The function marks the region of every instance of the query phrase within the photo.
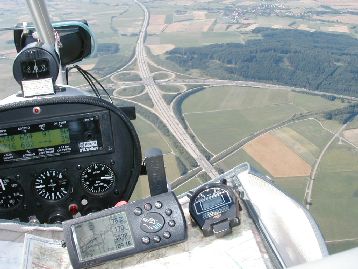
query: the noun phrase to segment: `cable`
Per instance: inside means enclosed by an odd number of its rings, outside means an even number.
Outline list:
[[[84,73],[81,69],[77,69],[85,79],[91,87],[91,88],[95,94],[98,98],[102,99],[101,95],[98,90],[98,89],[91,79],[88,75],[89,74]]]
[[[108,97],[111,103],[113,103],[113,101],[110,95],[106,89],[104,87],[99,80],[95,78],[92,74],[85,70],[80,67],[81,66],[75,65],[78,70],[80,70],[84,73],[91,78],[95,80],[95,81],[102,89]]]
[[[79,70],[77,65],[70,67],[71,68],[66,68],[66,78],[68,83],[68,75],[70,70],[75,68],[83,77],[87,82],[96,96],[97,97],[101,99],[102,99],[100,93],[99,93],[97,88],[94,84],[90,77],[86,74],[80,69]]]
[[[113,103],[113,101],[109,93],[108,92],[100,82],[101,81],[97,81],[99,80],[95,78],[92,74],[85,70],[84,70],[89,76],[93,78],[106,94],[108,97],[111,103]]]

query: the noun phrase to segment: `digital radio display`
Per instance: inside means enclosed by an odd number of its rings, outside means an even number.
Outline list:
[[[31,133],[27,133],[9,136],[0,137],[0,153],[5,153],[24,150],[37,148],[35,149],[43,148],[65,144],[69,144],[70,142],[69,131],[67,127],[62,129],[57,129],[37,132]]]
[[[100,125],[98,117],[87,117],[68,120],[55,121],[42,123],[5,128],[0,128],[0,164],[44,158],[66,155],[79,154],[94,151],[99,151],[102,147],[102,139]]]

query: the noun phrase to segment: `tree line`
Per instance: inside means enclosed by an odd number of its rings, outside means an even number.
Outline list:
[[[358,96],[358,40],[344,34],[336,34],[295,30],[288,30],[265,28],[256,28],[253,32],[261,35],[262,39],[249,40],[244,44],[238,43],[214,44],[201,47],[175,48],[167,53],[165,57],[185,69],[199,69],[210,76],[222,79],[245,80],[257,81],[305,88],[315,91],[322,91],[341,95]]]

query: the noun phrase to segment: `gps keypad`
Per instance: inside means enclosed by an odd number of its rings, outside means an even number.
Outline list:
[[[171,241],[172,233],[174,234],[176,232],[172,229],[177,225],[174,219],[173,221],[172,214],[174,217],[176,212],[172,209],[166,206],[165,202],[161,200],[157,200],[153,203],[148,201],[142,205],[137,207],[133,210],[134,215],[140,218],[140,229],[143,233],[142,238],[142,243],[145,245],[153,244],[157,244],[164,240],[165,241]]]

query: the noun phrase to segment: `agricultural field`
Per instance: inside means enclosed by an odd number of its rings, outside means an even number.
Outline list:
[[[318,157],[321,151],[332,136],[332,134],[321,126],[321,121],[313,118],[308,119],[293,123],[286,126],[277,130],[272,131],[271,133],[278,138],[289,147],[295,151],[299,156],[312,166]]]
[[[156,128],[145,120],[138,116],[136,120],[133,123],[135,127],[139,137],[141,143],[142,153],[144,157],[145,152],[151,148],[155,147],[161,149],[164,155],[165,167],[167,173],[167,177],[170,182],[179,177],[181,172],[179,171],[176,158],[166,138],[159,133]]]
[[[343,132],[344,139],[345,138],[356,146],[358,146],[358,129],[350,129]]]
[[[172,66],[165,59],[164,53],[175,47],[198,47],[210,44],[227,43],[244,43],[253,39],[260,39],[262,35],[253,33],[256,28],[263,27],[275,29],[301,30],[309,32],[322,32],[346,34],[358,38],[358,16],[355,12],[358,8],[353,1],[344,1],[344,5],[339,1],[330,1],[323,4],[313,0],[297,1],[215,1],[182,0],[173,2],[153,1],[146,3],[152,16],[150,20],[146,45],[151,49],[154,59],[167,67]],[[181,69],[182,72],[190,73],[190,71]]]
[[[193,189],[203,184],[198,178],[195,177],[187,181],[183,184],[178,187],[174,190],[177,195],[179,195],[188,191],[189,190]]]
[[[141,143],[142,151],[143,154],[148,150],[153,147],[156,147],[161,149],[163,153],[164,154],[168,154],[172,152],[172,151],[169,145],[165,139],[155,128],[155,127],[139,116],[138,116],[136,120],[132,121],[132,122],[138,133],[139,138]]]
[[[125,81],[141,81],[141,78],[138,72],[132,71],[123,71],[111,77],[112,80],[119,83]]]
[[[358,209],[357,205],[358,197],[358,181],[357,177],[358,169],[358,151],[345,143],[340,143],[337,138],[323,158],[318,171],[313,187],[313,195],[312,193],[313,204],[311,210],[314,216],[319,223],[328,245],[330,251],[335,252],[351,247],[352,243],[356,246],[358,243],[358,228],[357,224],[358,214]]]
[[[287,118],[293,113],[300,113],[310,111],[323,111],[336,108],[346,104],[339,101],[333,102],[320,97],[279,90],[229,87],[219,87],[206,89],[187,98],[182,105],[185,118],[194,132],[208,149],[216,153],[233,144],[249,134],[258,130],[267,124],[271,126],[277,121]],[[296,201],[303,203],[306,187],[311,169],[322,150],[334,134],[342,126],[338,122],[326,120],[320,117],[313,117],[291,123],[257,138],[217,164],[226,171],[243,162],[247,161],[254,167],[264,174],[270,176],[281,189],[293,197]],[[349,239],[358,237],[358,232],[355,221],[358,217],[358,210],[341,210],[351,207],[357,203],[358,181],[356,176],[358,168],[358,150],[344,140],[357,139],[357,120],[353,120],[352,126],[348,125],[348,133],[343,133],[341,138],[336,140],[324,157],[319,167],[313,189],[311,210],[321,228],[331,252],[336,252],[358,244]],[[332,216],[337,216],[336,220],[331,220]],[[271,108],[281,108],[277,110]]]
[[[266,134],[257,138],[251,142],[244,146],[244,150],[253,158],[263,166],[274,178],[289,177],[297,177],[308,176],[311,171],[311,166],[306,162],[297,154],[290,148],[286,145],[278,138],[270,134]]]
[[[342,102],[334,101],[329,101],[320,97],[301,94],[284,90],[243,87],[226,86],[209,88],[191,96],[184,101],[182,106],[185,119],[201,141],[212,153],[216,154],[246,137],[255,132],[273,125],[282,121],[286,120],[296,114],[311,111],[327,110],[343,106]]]
[[[142,85],[137,86],[121,87],[120,87],[115,90],[114,89],[113,96],[126,97],[133,97],[144,93],[145,87]]]

